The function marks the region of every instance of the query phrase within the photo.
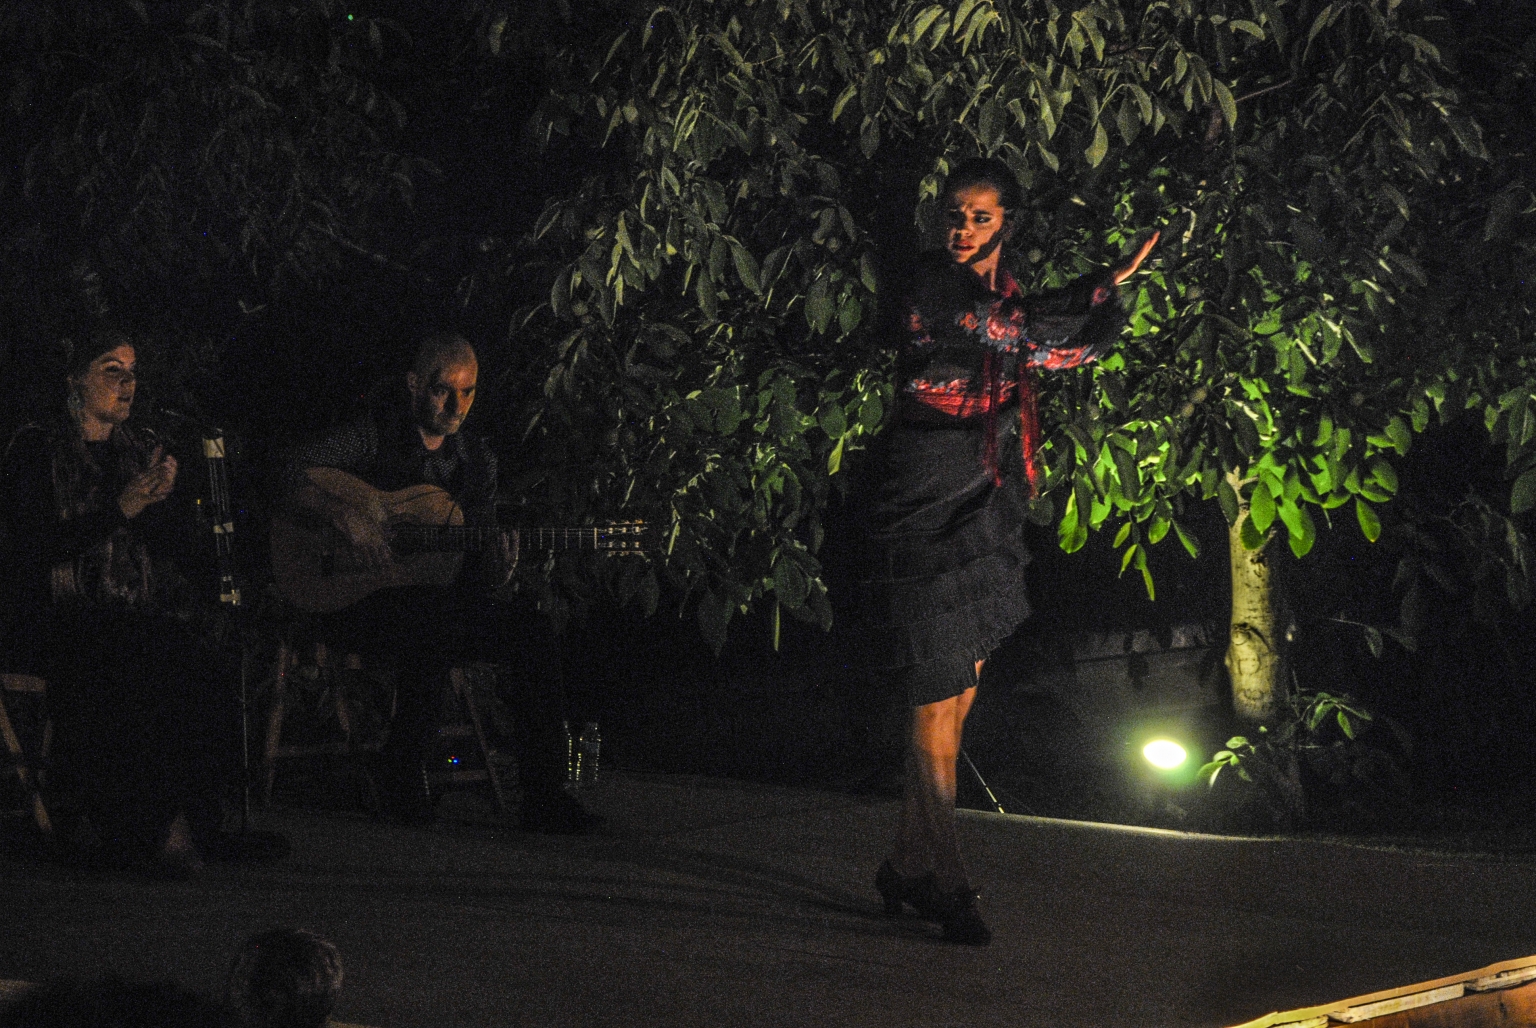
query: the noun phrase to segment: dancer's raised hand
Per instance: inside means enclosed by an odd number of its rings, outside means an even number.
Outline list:
[[[1138,269],[1160,238],[1160,230],[1154,232],[1140,247],[1130,261],[1113,272],[1113,281],[1115,285],[1119,285],[1131,277]]]

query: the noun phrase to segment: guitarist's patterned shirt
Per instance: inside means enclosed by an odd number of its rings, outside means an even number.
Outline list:
[[[332,428],[292,449],[283,467],[281,485],[284,492],[296,490],[309,482],[305,472],[312,467],[330,467],[350,474],[383,491],[393,491],[424,483],[445,489],[463,509],[467,526],[494,525],[494,508],[498,471],[495,454],[482,438],[462,430],[447,437],[437,451],[428,450],[408,417],[391,418],[374,411],[357,419]]]

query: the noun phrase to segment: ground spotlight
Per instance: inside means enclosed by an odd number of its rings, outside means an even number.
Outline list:
[[[1147,743],[1143,748],[1142,754],[1149,763],[1159,770],[1170,771],[1181,767],[1188,758],[1187,750],[1177,743],[1167,739],[1157,739]]]

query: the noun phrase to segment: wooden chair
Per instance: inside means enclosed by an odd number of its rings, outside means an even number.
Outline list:
[[[277,643],[270,676],[263,684],[271,687],[262,757],[261,798],[263,805],[270,805],[279,761],[298,757],[362,755],[379,750],[379,740],[360,737],[353,703],[337,671],[331,650],[324,641],[297,642],[286,632]],[[293,676],[331,677],[324,699],[330,709],[312,712],[318,715],[333,714],[340,735],[337,739],[297,743],[283,741],[283,728],[295,691]],[[365,667],[359,654],[343,653],[339,669],[359,676]],[[361,767],[368,806],[377,808],[376,790],[366,767]]]
[[[435,789],[450,785],[485,781],[490,787],[494,801],[502,815],[509,815],[499,766],[509,764],[509,759],[490,743],[485,724],[475,692],[477,683],[489,678],[494,685],[494,666],[489,664],[473,664],[450,669],[451,683],[449,702],[453,709],[440,730],[440,734],[449,744],[451,766],[438,768],[428,772],[428,782]],[[455,741],[473,739],[479,759],[479,767],[462,766],[460,757],[453,751]]]
[[[338,680],[336,655],[325,641],[295,642],[293,632],[279,639],[269,680],[270,694],[262,756],[261,798],[264,805],[270,805],[279,762],[291,758],[321,756],[356,757],[379,751],[382,739],[359,732],[359,716],[344,684]],[[436,789],[466,783],[487,782],[499,811],[508,814],[499,767],[508,761],[491,743],[475,692],[475,683],[494,673],[492,666],[479,664],[452,668],[449,702],[452,709],[440,731],[452,751],[460,742],[473,740],[473,750],[478,756],[478,767],[459,764],[457,755],[451,752],[452,766],[430,768],[427,781]],[[325,741],[285,742],[282,732],[293,690],[292,676],[301,673],[334,677],[324,697],[330,709],[320,714],[334,716],[341,737]],[[366,672],[364,660],[356,653],[341,653],[338,667],[356,677]],[[365,765],[360,764],[369,809],[378,810],[377,789]],[[393,703],[385,721],[393,720]]]
[[[52,838],[53,825],[40,790],[52,740],[53,725],[46,711],[46,683],[39,677],[22,674],[0,674],[0,738],[4,744],[7,762],[20,786],[24,811],[28,808],[39,830],[45,838]],[[7,704],[8,698],[18,698],[29,695],[37,705],[37,716],[41,721],[36,744],[29,749],[25,747],[13,724]]]

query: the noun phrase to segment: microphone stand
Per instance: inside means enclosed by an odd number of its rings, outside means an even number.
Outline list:
[[[241,624],[243,607],[234,554],[235,520],[227,467],[227,449],[223,431],[199,419],[162,407],[160,413],[197,429],[208,474],[209,500],[219,581],[219,600],[228,620],[234,624],[236,639],[241,651],[238,696],[240,714],[241,764],[240,827],[235,839],[229,841],[229,859],[276,859],[288,853],[288,842],[281,834],[270,832],[255,833],[250,826],[251,802],[251,768],[249,738],[248,656]]]

